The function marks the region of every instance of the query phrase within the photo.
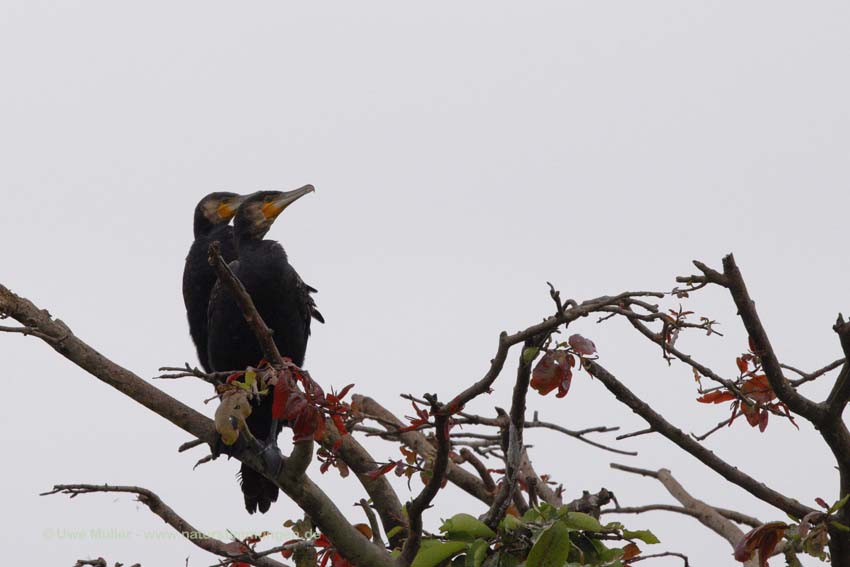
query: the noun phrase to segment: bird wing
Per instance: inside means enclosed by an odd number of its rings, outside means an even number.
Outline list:
[[[301,300],[302,305],[306,307],[305,317],[315,319],[321,323],[325,323],[324,318],[317,308],[315,301],[311,294],[313,293],[317,293],[317,290],[304,282],[296,271],[296,283]]]

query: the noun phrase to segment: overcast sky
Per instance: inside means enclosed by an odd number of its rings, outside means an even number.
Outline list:
[[[849,5],[843,2],[640,2],[440,3],[423,6],[374,3],[54,2],[28,0],[0,3],[0,221],[0,282],[48,309],[94,347],[146,379],[159,367],[195,361],[180,294],[181,271],[192,236],[192,209],[201,196],[215,190],[291,189],[310,182],[318,190],[286,211],[268,235],[282,242],[303,279],[318,288],[317,302],[328,323],[315,329],[306,365],[326,387],[348,384],[404,414],[400,393],[436,392],[446,399],[486,370],[500,331],[524,328],[552,312],[546,280],[577,300],[637,288],[669,289],[696,257],[718,268],[723,254],[734,251],[782,361],[813,370],[841,355],[830,324],[848,306],[847,219],[850,172]],[[143,565],[210,565],[213,557],[170,534],[162,522],[128,496],[38,497],[56,482],[143,484],[204,531],[276,531],[299,511],[284,496],[265,517],[247,516],[234,476],[239,464],[222,460],[191,470],[204,449],[177,454],[188,435],[74,367],[35,338],[0,335],[0,366],[6,386],[0,429],[4,454],[0,492],[0,542],[7,563],[65,565],[90,556]],[[550,432],[532,431],[527,437],[537,469],[564,483],[569,496],[606,486],[624,506],[673,501],[656,482],[609,470],[611,460],[651,468],[668,467],[694,496],[771,521],[786,517],[730,485],[664,440],[645,437],[621,442],[641,455],[619,458]],[[816,496],[835,501],[838,481],[826,448],[805,423],[799,431],[777,418],[763,435],[740,421],[706,443],[728,461],[810,506]],[[728,415],[728,408],[697,405],[692,373],[680,363],[668,368],[654,347],[622,324],[582,320],[570,328],[595,340],[603,363],[677,425],[700,434]],[[617,424],[630,431],[644,424],[582,373],[565,399],[530,397],[530,409],[568,428]],[[688,553],[696,567],[734,565],[727,543],[690,519],[655,513],[625,519],[630,527],[652,527],[667,549]],[[727,295],[711,290],[688,304],[721,322],[725,337],[684,336],[681,343],[731,377],[747,341]],[[317,479],[356,522],[361,487],[331,473]],[[429,527],[458,510],[480,514],[482,506],[450,489],[425,516]],[[186,380],[156,385],[210,415],[207,386]],[[473,409],[489,415],[493,404],[509,405],[510,372]],[[400,456],[394,445],[370,444],[381,461]],[[804,390],[819,400],[829,388],[827,381]],[[92,533],[96,529],[124,531],[115,539]]]

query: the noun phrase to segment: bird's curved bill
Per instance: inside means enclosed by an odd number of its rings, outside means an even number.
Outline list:
[[[241,205],[247,198],[247,196],[237,195],[225,201],[220,202],[217,211],[218,215],[223,219],[228,220],[234,216]]]
[[[307,194],[315,191],[315,187],[309,184],[295,190],[286,192],[281,192],[279,197],[272,201],[265,203],[262,208],[264,216],[268,219],[276,218],[284,209],[297,200]]]

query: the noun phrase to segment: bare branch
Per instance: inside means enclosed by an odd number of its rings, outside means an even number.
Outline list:
[[[845,363],[825,403],[827,407],[826,416],[827,421],[835,421],[839,420],[850,399],[850,364]],[[838,334],[841,346],[845,356],[845,360],[850,360],[850,322],[846,322],[840,313],[835,324],[832,329]]]
[[[401,551],[401,559],[404,564],[410,565],[419,549],[421,543],[422,529],[422,514],[436,496],[444,481],[449,463],[449,454],[451,446],[448,433],[450,417],[446,414],[434,396],[431,400],[432,411],[431,412],[434,417],[437,443],[436,453],[431,470],[431,476],[424,488],[414,500],[408,503],[406,507],[408,518],[408,536]]]
[[[607,370],[594,361],[587,361],[585,366],[589,373],[599,380],[618,400],[646,420],[651,427],[729,481],[743,488],[758,498],[796,517],[801,518],[813,510],[794,499],[788,497],[770,488],[722,460],[709,450],[670,423],[632,392]]]
[[[383,475],[374,478],[368,474],[376,469],[375,458],[351,435],[340,435],[332,420],[328,420],[322,442],[325,449],[332,453],[336,453],[355,475],[369,496],[379,514],[385,533],[392,531],[395,527],[405,525],[402,515],[401,501],[387,478]],[[391,538],[391,543],[397,543],[404,534],[398,530],[399,535]]]
[[[680,506],[664,504],[651,504],[641,506],[608,508],[601,510],[601,514],[639,514],[654,511],[666,511],[690,516],[699,519],[699,515],[696,511]],[[735,511],[721,508],[713,507],[719,514],[725,518],[754,528],[759,526],[763,523],[757,519]]]
[[[734,302],[738,308],[739,314],[760,358],[762,365],[771,387],[779,399],[789,407],[791,411],[804,417],[813,423],[821,423],[825,416],[824,408],[797,392],[784,375],[776,355],[756,310],[754,302],[750,297],[741,273],[736,264],[733,256],[730,254],[723,258],[724,274],[728,283],[728,288]]]
[[[590,445],[603,450],[618,454],[630,456],[636,456],[638,452],[621,450],[587,438],[586,435],[593,433],[606,433],[618,431],[620,426],[596,426],[578,430],[572,430],[551,422],[539,421],[538,412],[534,411],[533,420],[524,422],[523,429],[538,428],[551,429]],[[479,425],[497,427],[501,428],[503,425],[498,418],[490,418],[465,412],[458,412],[455,422],[459,425]],[[425,403],[422,399],[404,393],[403,398],[420,403]],[[431,424],[424,424],[421,429],[431,428]],[[459,433],[451,436],[458,436],[463,435]],[[388,434],[381,434],[382,438]],[[390,433],[388,438],[395,434]]]
[[[486,489],[492,492],[496,487],[495,482],[486,465],[479,459],[467,448],[463,448],[460,452],[459,462],[466,462],[472,465],[481,478]]]
[[[190,542],[200,548],[216,555],[234,560],[238,557],[243,557],[242,553],[234,553],[233,547],[217,539],[204,535],[163,502],[160,497],[148,489],[136,486],[98,485],[84,484],[66,484],[54,486],[52,490],[40,495],[66,494],[73,498],[81,494],[87,494],[99,492],[108,493],[127,493],[137,495],[138,500]],[[249,554],[241,560],[257,567],[285,567],[284,564],[267,557],[252,556]]]
[[[160,367],[159,371],[164,373],[153,378],[155,379],[179,379],[185,377],[196,377],[214,386],[225,382],[228,377],[236,372],[243,372],[241,371],[227,371],[207,373],[186,363],[183,367]]]
[[[569,303],[562,313],[547,318],[542,322],[511,335],[503,331],[500,335],[496,354],[491,362],[490,367],[482,378],[459,394],[446,405],[447,410],[453,413],[462,410],[467,403],[476,397],[488,391],[502,370],[507,357],[508,350],[513,346],[536,336],[551,333],[562,325],[567,325],[573,321],[590,314],[606,305],[616,305],[624,299],[635,297],[664,297],[664,293],[643,291],[636,292],[624,292],[615,296],[604,296],[586,301],[580,304]]]
[[[789,378],[789,382],[796,388],[803,384],[814,380],[822,376],[843,365],[847,359],[846,358],[842,358],[836,360],[821,368],[812,372],[808,373],[786,364],[780,364],[781,368],[794,372],[802,378],[794,380]]]
[[[744,532],[710,505],[691,496],[678,482],[667,469],[661,469],[657,471],[652,471],[623,466],[611,463],[611,468],[655,478],[667,489],[669,493],[687,509],[693,513],[692,515],[704,525],[725,539],[733,548],[744,535]]]
[[[367,517],[372,534],[372,542],[384,548],[385,544],[381,536],[380,530],[377,519],[367,500],[365,499],[360,499],[357,504],[363,509],[364,513]]]

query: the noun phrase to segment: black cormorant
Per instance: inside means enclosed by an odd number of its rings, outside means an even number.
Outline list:
[[[268,327],[272,329],[275,343],[282,356],[288,357],[297,365],[303,365],[312,317],[324,323],[309,293],[317,291],[305,284],[289,263],[283,247],[276,241],[263,239],[273,222],[286,207],[301,197],[314,190],[310,184],[297,190],[288,192],[264,191],[249,195],[240,206],[234,221],[234,231],[238,260],[230,263],[230,267],[243,284]],[[210,298],[208,316],[208,350],[210,367],[215,371],[239,370],[258,363],[264,357],[261,349],[230,292],[219,283],[215,287]],[[278,496],[278,487],[243,463],[241,470],[241,484],[247,512],[266,512]],[[274,443],[280,427],[273,433],[271,411],[273,394],[269,393],[245,420],[252,434],[267,443]]]
[[[196,348],[201,366],[208,372],[210,371],[207,352],[207,314],[210,294],[217,276],[208,262],[208,248],[210,243],[217,240],[221,243],[221,255],[228,263],[236,258],[236,252],[232,228],[228,225],[244,198],[236,193],[224,192],[215,192],[207,195],[196,206],[194,214],[194,240],[185,261],[182,286],[183,295],[191,336]]]

